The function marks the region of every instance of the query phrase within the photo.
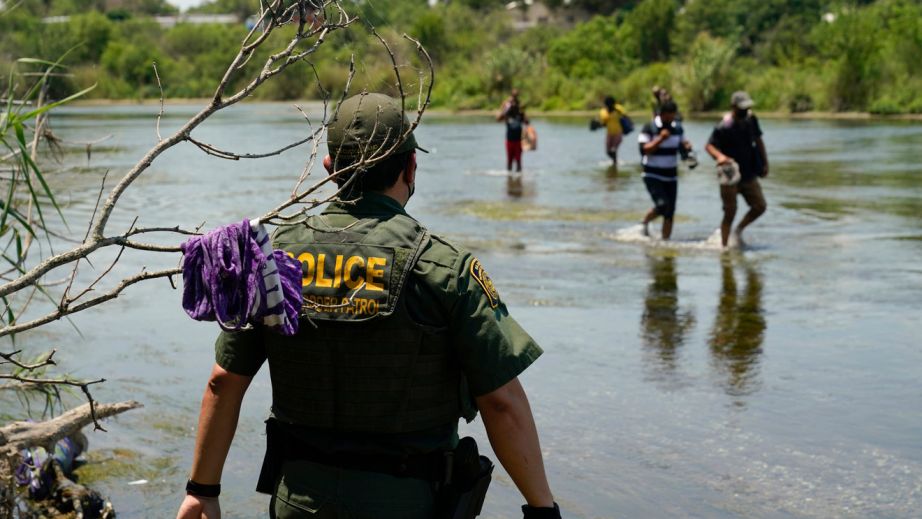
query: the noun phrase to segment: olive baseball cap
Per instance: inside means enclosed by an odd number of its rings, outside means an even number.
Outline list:
[[[411,125],[398,99],[379,93],[363,93],[348,98],[341,103],[333,120],[328,124],[327,131],[328,146],[331,157],[349,160],[358,159],[364,152],[370,155],[396,146],[389,155],[402,153],[417,149],[424,152],[428,151],[419,147],[414,136],[411,132],[401,141]]]
[[[732,94],[731,99],[731,106],[735,108],[744,109],[748,109],[754,106],[754,102],[747,92],[743,91],[737,91]]]

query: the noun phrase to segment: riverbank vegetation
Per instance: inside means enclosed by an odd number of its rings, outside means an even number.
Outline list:
[[[531,110],[576,110],[598,106],[602,96],[612,92],[631,109],[647,109],[653,84],[673,91],[683,110],[711,110],[725,107],[732,91],[746,88],[758,102],[758,109],[785,112],[822,111],[854,111],[886,114],[922,112],[922,71],[915,65],[922,52],[922,4],[912,0],[844,1],[800,0],[617,1],[573,0],[567,8],[561,0],[548,2],[555,14],[547,23],[521,29],[524,12],[497,0],[458,0],[429,7],[424,0],[355,1],[357,11],[387,39],[399,44],[401,32],[419,37],[438,64],[433,104],[446,108],[494,108],[511,87],[518,87]],[[243,19],[257,10],[257,0],[219,0],[196,9],[201,13],[235,13],[242,21],[229,25],[180,23],[165,29],[150,16],[176,12],[161,0],[122,1],[119,11],[103,10],[105,2],[94,0],[56,0],[49,2],[27,2],[0,17],[0,65],[22,55],[54,60],[70,49],[71,75],[55,79],[54,93],[60,97],[98,83],[91,96],[113,99],[147,99],[160,97],[152,62],[156,62],[166,97],[208,97],[221,68],[246,32]],[[359,59],[359,86],[388,88],[391,70],[371,35],[361,28],[337,33],[324,55],[312,62],[325,88],[338,88],[353,52]],[[262,99],[316,98],[319,92],[312,67],[306,64],[260,93]],[[43,16],[70,15],[66,22],[42,23]],[[567,15],[575,11],[581,21],[565,28]],[[259,68],[267,56],[255,56],[246,67]],[[405,44],[396,54],[412,52]]]

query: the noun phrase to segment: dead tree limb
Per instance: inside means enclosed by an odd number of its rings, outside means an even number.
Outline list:
[[[23,449],[42,446],[47,448],[59,440],[72,434],[93,422],[94,409],[87,403],[68,411],[53,419],[42,422],[33,422],[23,421],[15,422],[0,428],[0,449],[7,455],[16,454]],[[95,404],[95,416],[98,421],[143,406],[137,401],[130,400],[117,403],[107,404]]]

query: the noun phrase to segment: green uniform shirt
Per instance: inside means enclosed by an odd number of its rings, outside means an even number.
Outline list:
[[[541,355],[542,350],[510,315],[482,266],[469,252],[433,235],[413,269],[403,295],[412,318],[420,324],[447,327],[472,396],[487,394],[514,379]],[[303,434],[305,441],[329,451],[343,450],[376,451],[427,451],[452,447],[457,440],[457,423],[448,427],[389,437],[382,435],[348,435],[321,430],[312,430]],[[273,333],[256,328],[251,330],[232,333],[222,332],[216,341],[216,363],[232,373],[248,376],[255,375],[267,358],[264,341],[273,341]],[[322,215],[330,227],[344,227],[361,218],[375,217],[385,219],[390,215],[406,214],[398,202],[384,194],[366,193],[355,205],[331,204]],[[308,232],[304,227],[284,227],[274,238],[290,243],[297,240],[298,234]]]

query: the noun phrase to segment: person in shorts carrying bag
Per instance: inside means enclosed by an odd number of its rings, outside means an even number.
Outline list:
[[[761,216],[766,210],[767,206],[759,180],[767,176],[769,171],[767,156],[758,119],[751,110],[755,103],[746,92],[738,91],[731,96],[731,109],[715,127],[705,148],[710,155],[717,161],[719,183],[724,215],[721,224],[721,241],[723,248],[728,246],[732,226],[737,210],[737,199],[740,194],[750,208],[733,231],[740,245],[743,230]]]
[[[604,106],[600,111],[597,127],[594,125],[590,128],[603,127],[606,129],[605,145],[605,152],[612,160],[615,167],[617,166],[617,159],[618,149],[623,140],[623,136],[632,132],[634,128],[633,123],[626,113],[622,105],[618,104],[613,96],[607,96],[604,100]]]

